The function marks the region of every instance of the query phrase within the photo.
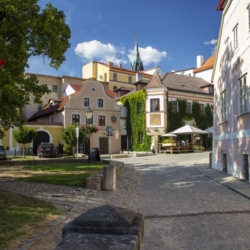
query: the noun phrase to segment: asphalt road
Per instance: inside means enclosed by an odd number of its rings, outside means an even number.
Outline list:
[[[208,163],[208,153],[201,153],[199,154],[165,154],[148,157],[141,157],[124,159],[124,163],[130,163],[137,167],[141,177],[141,183],[140,198],[138,204],[138,209],[145,217],[145,234],[143,242],[143,250],[184,249],[193,249],[206,250],[218,249],[222,250],[227,249],[250,249],[250,239],[249,235],[250,227],[250,200],[238,194],[219,183],[207,177],[197,170],[204,163]]]

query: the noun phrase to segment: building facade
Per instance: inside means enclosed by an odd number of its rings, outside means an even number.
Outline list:
[[[249,83],[250,61],[250,0],[220,0],[218,4],[217,10],[222,12],[221,22],[220,27],[214,68],[212,76],[215,88],[214,132],[213,151],[213,159],[212,168],[217,170],[224,171],[231,175],[241,178],[249,180],[249,159],[250,147],[249,143],[250,131],[250,117],[249,113],[250,109]]]

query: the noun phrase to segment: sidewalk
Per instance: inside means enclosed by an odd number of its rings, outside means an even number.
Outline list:
[[[248,181],[237,178],[228,174],[224,172],[215,170],[211,168],[209,168],[208,164],[195,164],[194,166],[196,170],[203,174],[209,178],[217,182],[234,191],[239,194],[248,199],[250,199],[250,184]]]

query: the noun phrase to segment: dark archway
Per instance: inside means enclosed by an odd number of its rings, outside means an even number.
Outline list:
[[[33,154],[36,155],[37,155],[37,149],[38,145],[42,142],[50,142],[50,137],[48,133],[44,131],[38,131],[36,137],[33,142]]]

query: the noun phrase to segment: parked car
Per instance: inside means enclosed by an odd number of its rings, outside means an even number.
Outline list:
[[[45,142],[41,142],[38,147],[37,152],[38,157],[41,158],[43,156],[49,156],[56,157],[56,149],[52,143]]]
[[[5,159],[6,161],[6,151],[4,147],[5,146],[0,146],[0,159]]]

